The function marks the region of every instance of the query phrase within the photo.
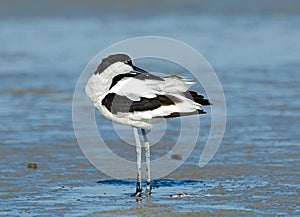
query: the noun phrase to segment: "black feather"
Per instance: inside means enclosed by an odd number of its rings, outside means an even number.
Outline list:
[[[193,91],[186,91],[184,94],[184,96],[202,105],[202,106],[206,106],[211,105],[211,104],[208,99],[205,99],[204,96],[198,94],[197,92]]]
[[[140,80],[147,80],[145,79],[158,80],[162,81],[165,80],[161,78],[152,74],[146,72],[144,73],[140,73],[136,71],[132,71],[127,73],[121,74],[120,74],[114,77],[112,81],[111,85],[109,89],[110,89],[114,86],[120,81],[127,77],[133,77]]]
[[[174,105],[175,103],[168,97],[164,95],[158,95],[154,98],[147,98],[143,97],[138,101],[134,101],[130,99],[125,96],[121,96],[114,93],[108,93],[102,101],[102,105],[104,105],[111,113],[115,114],[119,112],[124,112],[124,113],[128,112],[141,111],[147,111],[156,109],[162,106],[170,105]]]

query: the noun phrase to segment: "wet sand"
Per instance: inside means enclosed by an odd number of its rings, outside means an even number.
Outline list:
[[[77,17],[73,19],[53,17],[17,19],[1,19],[0,24],[0,103],[0,114],[1,118],[0,131],[0,216],[206,216],[300,216],[299,168],[300,164],[299,108],[300,78],[299,48],[300,29],[298,16],[262,15],[233,15],[226,13],[216,17],[197,13],[186,16],[174,13],[168,16],[157,16],[152,19],[138,19],[130,18],[130,26],[128,20]],[[189,44],[201,52],[213,66],[224,88],[228,112],[226,132],[221,146],[211,162],[203,168],[198,167],[198,160],[209,131],[210,123],[209,108],[207,116],[201,119],[201,133],[194,151],[185,163],[178,169],[167,176],[153,181],[154,187],[151,197],[143,196],[141,200],[130,197],[135,187],[134,177],[124,180],[115,180],[98,171],[85,157],[78,146],[73,130],[71,105],[74,88],[81,71],[91,58],[104,48],[120,40],[139,35],[152,35],[158,32],[164,36],[173,37]],[[112,125],[97,114],[98,124],[113,151],[127,159],[134,160],[135,151],[133,146],[122,146],[123,141],[114,136]],[[172,137],[178,130],[170,123],[170,134],[152,148],[152,158],[156,159],[171,149],[173,142]],[[149,69],[159,70],[161,66],[149,65],[141,63],[140,67]],[[174,157],[173,162],[179,161],[181,157]],[[108,28],[112,33],[107,35]]]

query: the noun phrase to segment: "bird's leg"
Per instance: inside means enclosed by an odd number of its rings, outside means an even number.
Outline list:
[[[145,150],[146,166],[146,194],[150,195],[151,191],[150,174],[150,146],[149,141],[147,137],[145,129],[141,129],[144,139],[145,145]]]
[[[135,193],[130,196],[133,196],[140,197],[142,192],[141,181],[141,145],[139,137],[137,128],[133,127],[133,133],[135,138],[136,144],[137,163],[137,176],[136,191]]]

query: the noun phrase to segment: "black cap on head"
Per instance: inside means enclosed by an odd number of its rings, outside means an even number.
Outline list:
[[[114,54],[112,55],[111,55],[106,58],[102,59],[102,61],[99,65],[97,69],[94,74],[100,73],[102,72],[108,67],[113,64],[117,62],[128,62],[129,64],[131,63],[131,59],[128,55],[124,54]]]

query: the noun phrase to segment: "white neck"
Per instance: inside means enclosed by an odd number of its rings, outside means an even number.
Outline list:
[[[87,84],[86,87],[86,93],[91,100],[95,103],[100,100],[102,100],[102,99],[109,90],[109,88],[111,85],[113,78],[119,74],[124,74],[134,69],[130,66],[126,64],[119,62],[113,64],[107,68],[102,72],[99,74],[95,74],[89,79]]]

